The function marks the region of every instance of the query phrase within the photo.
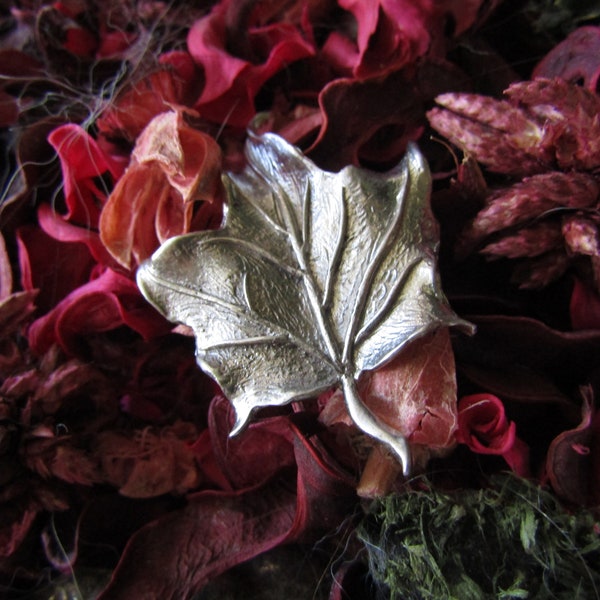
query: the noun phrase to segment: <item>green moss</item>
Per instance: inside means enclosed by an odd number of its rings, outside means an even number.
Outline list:
[[[358,530],[367,550],[371,574],[381,587],[388,590],[391,599],[414,600],[546,599],[554,598],[567,600],[600,598],[600,527],[591,512],[567,513],[554,496],[529,482],[507,475],[493,479],[489,488],[478,490],[462,490],[451,494],[432,491],[391,496],[375,502]]]

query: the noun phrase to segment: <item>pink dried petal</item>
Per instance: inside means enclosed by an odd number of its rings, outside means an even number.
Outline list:
[[[451,348],[449,333],[445,327],[432,334],[414,341],[392,362],[373,372],[367,374],[359,384],[359,391],[364,402],[381,420],[407,438],[411,443],[425,446],[432,451],[439,451],[453,446],[456,423],[456,386],[454,358]]]
[[[4,238],[0,232],[0,301],[6,299],[12,292],[13,280],[11,263],[6,248]]]
[[[492,258],[514,258],[538,256],[561,246],[563,242],[563,237],[560,224],[554,221],[541,223],[528,227],[523,227],[513,234],[505,234],[500,240],[487,244],[480,252],[485,255]]]
[[[559,166],[564,169],[576,168],[582,170],[592,170],[600,166],[600,98],[594,93],[577,85],[571,84],[559,78],[551,79],[541,78],[511,85],[506,92],[512,102],[518,102],[525,106],[528,113],[534,116],[544,127],[544,138],[542,145],[553,151]]]
[[[106,190],[100,188],[96,181],[107,172],[116,179],[120,173],[120,168],[109,156],[105,155],[94,139],[84,130],[80,126],[73,124],[66,124],[54,129],[48,137],[48,141],[56,151],[61,163],[62,177],[67,213],[63,216],[68,221],[83,227],[96,228],[101,207],[106,197]]]
[[[191,101],[190,95],[199,76],[193,61],[188,52],[180,52],[165,53],[160,59],[163,68],[124,89],[96,121],[99,132],[109,138],[122,138],[133,144],[143,130],[154,117],[177,106]]]
[[[297,28],[287,23],[256,24],[252,22],[246,22],[244,27],[238,27],[234,33],[229,30],[227,20],[231,2],[223,1],[215,6],[209,15],[195,22],[188,33],[187,43],[190,54],[203,70],[205,78],[205,86],[195,106],[203,117],[221,123],[226,123],[236,127],[245,127],[255,113],[254,98],[265,82],[292,62],[315,55],[314,45],[305,39]],[[232,43],[241,48],[248,48],[242,57],[232,55],[227,49]]]
[[[487,125],[499,132],[515,134],[515,133],[526,134],[533,144],[542,138],[542,131],[538,124],[530,119],[521,109],[504,100],[497,100],[493,98],[477,94],[449,92],[438,96],[434,99],[437,104],[458,116],[474,121],[482,125]],[[524,147],[528,147],[532,144],[528,144]]]
[[[579,215],[571,215],[563,218],[562,231],[568,250],[575,254],[581,254],[591,256],[600,256],[600,238],[597,223],[590,219]]]

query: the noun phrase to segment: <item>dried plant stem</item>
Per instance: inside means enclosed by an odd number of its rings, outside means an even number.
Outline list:
[[[379,498],[388,494],[391,490],[395,480],[402,471],[401,465],[391,454],[387,448],[380,444],[375,444],[371,450],[368,457],[357,488],[357,493],[359,497],[371,499],[374,498]]]

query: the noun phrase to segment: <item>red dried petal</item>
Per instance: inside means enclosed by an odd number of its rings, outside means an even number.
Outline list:
[[[64,218],[77,225],[93,229],[97,228],[99,213],[107,195],[106,190],[99,188],[96,180],[108,172],[116,179],[120,174],[120,168],[101,149],[93,138],[79,126],[74,124],[67,124],[54,129],[48,137],[48,142],[52,145],[59,157],[62,171],[63,191],[67,209]]]
[[[164,173],[157,164],[148,165],[132,165],[118,182],[103,209],[100,219],[100,236],[104,245],[118,263],[128,269],[148,258],[160,244],[156,229],[156,219],[160,206],[167,202],[169,196],[176,195],[175,201],[168,203],[172,207],[171,226],[175,233],[182,233],[185,228],[185,218],[182,200],[178,192],[171,188]]]
[[[546,471],[550,482],[555,492],[562,498],[577,505],[596,505],[600,498],[600,489],[598,477],[600,473],[600,412],[594,411],[591,390],[586,388],[582,392],[584,401],[582,407],[580,424],[575,428],[563,432],[553,440],[548,451],[546,461]],[[582,445],[591,451],[582,453],[577,450]]]
[[[382,80],[360,82],[350,79],[342,79],[334,81],[324,87],[319,96],[319,102],[323,116],[323,123],[317,139],[305,153],[324,170],[336,171],[349,164],[359,165],[369,141],[377,140],[377,152],[374,158],[385,165],[395,164],[404,152],[407,142],[418,139],[422,132],[422,100],[417,90],[408,81],[400,71]]]
[[[18,229],[16,237],[19,253],[19,263],[22,288],[28,291],[39,290],[36,303],[41,312],[45,313],[53,308],[57,303],[74,290],[88,281],[95,262],[84,244],[59,242],[48,235],[40,228],[33,226],[25,226]]]
[[[552,78],[559,77],[572,83],[578,83],[582,80],[586,88],[593,92],[597,92],[600,75],[600,27],[590,26],[578,28],[574,31],[564,40],[558,44],[538,63],[533,72],[532,77],[539,77]]]
[[[223,474],[228,478],[230,489],[238,489],[262,484],[282,469],[295,464],[291,425],[286,417],[276,417],[253,423],[238,437],[231,439],[229,434],[235,419],[230,403],[223,396],[217,396],[212,401],[209,412],[209,426],[215,459],[219,465]]]
[[[193,24],[187,38],[189,53],[204,70],[205,84],[203,91],[195,106],[203,117],[221,123],[226,123],[236,127],[245,127],[255,113],[254,98],[265,82],[292,62],[315,55],[314,47],[295,27],[287,23],[277,23],[266,25],[256,25],[249,23],[235,34],[244,38],[234,40],[238,47],[248,46],[248,56],[236,57],[227,51],[229,40],[226,20],[230,2],[224,1],[213,8],[209,15]],[[258,62],[251,62],[256,56],[261,57]]]
[[[180,111],[170,111],[157,116],[152,120],[139,137],[131,158],[136,164],[156,163],[166,175],[171,186],[178,190],[185,203],[199,199],[212,201],[217,193],[221,161],[221,152],[216,140],[188,124],[184,113]]]
[[[230,493],[214,492],[200,492],[189,497],[189,504],[143,527],[130,540],[108,586],[99,596],[99,600],[118,600],[134,597],[143,597],[149,600],[173,600],[190,597],[209,581],[224,571],[285,542],[297,540],[308,531],[313,536],[335,528],[347,513],[355,498],[346,478],[326,463],[307,440],[294,430],[294,451],[298,467],[297,491],[293,491],[293,480],[289,471],[261,486]],[[268,447],[263,455],[266,460],[271,460]]]
[[[184,508],[174,511],[143,527],[135,533],[129,541],[108,586],[100,593],[98,600],[128,600],[135,597],[150,600],[178,600],[192,597],[211,579],[230,568],[278,545],[286,539],[294,518],[295,493],[280,484],[275,484],[237,494],[206,492],[194,497]]]
[[[570,309],[571,325],[574,330],[595,329],[600,329],[600,295],[578,279],[576,279],[574,285],[570,301]]]
[[[184,52],[165,53],[161,59],[164,67],[126,88],[117,97],[109,107],[96,121],[99,132],[109,138],[122,138],[133,143],[148,124],[155,116],[170,110],[175,106],[184,104],[190,100],[188,97],[195,84],[197,76],[196,69],[190,55]]]
[[[131,165],[115,187],[104,207],[100,219],[100,236],[106,248],[123,267],[130,268],[148,258],[157,247],[168,238],[189,231],[193,208],[192,201],[201,198],[211,202],[218,193],[221,153],[218,144],[208,135],[188,125],[182,112],[171,111],[159,115],[152,120],[139,137],[132,155]]]
[[[84,263],[88,256],[88,252],[82,251],[80,244],[85,244],[91,256],[99,264],[111,267],[116,267],[116,263],[103,244],[97,231],[75,225],[68,222],[48,204],[40,204],[37,215],[40,229],[53,239],[61,244],[67,244],[63,247],[69,250],[70,259],[68,266],[70,277],[65,279],[71,278],[71,274],[77,271],[76,265],[80,262]],[[62,264],[58,255],[52,263],[52,268],[63,278],[65,273],[61,269]],[[75,256],[78,251],[81,256]],[[46,267],[51,265],[42,265]]]
[[[79,352],[87,334],[108,331],[126,325],[147,339],[168,331],[169,326],[143,299],[135,283],[114,271],[108,269],[96,279],[78,288],[66,297],[49,313],[33,322],[28,333],[30,346],[35,353],[42,355],[54,344],[58,344],[68,354],[75,354]]]
[[[339,32],[334,32],[327,41],[323,49],[324,56],[347,68],[351,68],[355,77],[362,78],[385,75],[414,62],[427,51],[430,43],[430,33],[428,22],[432,10],[427,6],[405,0],[400,1],[382,0],[375,2],[362,2],[358,0],[340,0],[339,5],[353,14],[357,25],[356,40],[350,40]]]
[[[460,443],[465,444],[475,453],[502,456],[513,470],[520,476],[528,476],[528,447],[516,437],[516,426],[514,422],[509,422],[506,417],[502,401],[495,396],[486,393],[462,397],[458,404],[458,424],[457,439]]]

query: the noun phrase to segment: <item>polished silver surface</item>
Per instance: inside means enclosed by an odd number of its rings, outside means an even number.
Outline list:
[[[405,474],[410,471],[410,450],[404,437],[381,422],[361,401],[355,384],[362,371],[375,369],[397,355],[410,341],[441,326],[456,325],[471,327],[452,312],[443,295],[436,269],[437,226],[429,208],[430,176],[426,162],[415,145],[410,145],[401,164],[384,175],[349,166],[338,173],[323,172],[294,147],[275,134],[258,135],[250,132],[246,147],[248,165],[242,174],[225,174],[224,180],[228,194],[228,208],[223,229],[185,235],[168,240],[138,271],[138,285],[147,299],[171,320],[191,326],[196,334],[198,364],[217,381],[235,408],[236,421],[232,435],[241,431],[254,409],[312,397],[333,386],[342,385],[349,413],[358,427],[391,448],[402,463]]]

